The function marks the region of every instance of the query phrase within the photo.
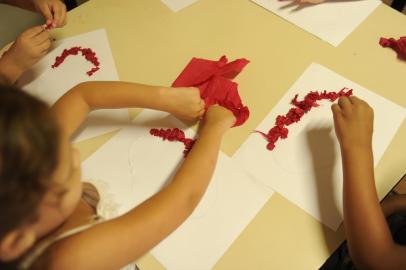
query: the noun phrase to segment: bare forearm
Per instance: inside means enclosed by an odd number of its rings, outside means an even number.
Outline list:
[[[166,111],[169,111],[169,103],[165,97],[164,93],[165,88],[152,86],[148,86],[134,83],[116,82],[87,82],[78,85],[69,91],[56,102],[52,108],[55,114],[59,119],[63,128],[64,132],[71,136],[85,119],[90,111],[105,108],[127,108],[131,107],[148,108]]]
[[[5,84],[11,85],[15,83],[22,74],[24,72],[20,69],[11,61],[6,52],[0,59],[0,75]]]
[[[349,248],[354,260],[363,264],[374,259],[374,255],[383,255],[374,253],[379,250],[387,250],[389,246],[393,244],[389,230],[379,202],[375,187],[372,149],[369,147],[353,147],[342,150],[343,167],[344,175],[344,225],[345,225]]]
[[[77,91],[88,105],[90,110],[104,108],[128,108],[133,107],[157,109],[161,109],[165,108],[165,100],[162,99],[164,89],[163,87],[149,86],[135,83],[117,82],[87,82],[79,85],[72,91]]]
[[[91,229],[92,231],[79,237],[69,239],[64,244],[64,250],[86,243],[86,248],[81,250],[79,258],[74,260],[68,259],[64,263],[64,257],[56,254],[58,263],[77,269],[117,269],[123,266],[126,262],[130,262],[144,254],[177,228],[192,212],[203,195],[209,183],[215,168],[219,149],[224,129],[211,128],[203,129],[198,140],[170,184],[161,191],[122,217],[102,224]],[[111,250],[105,246],[114,246],[114,258],[111,257]],[[92,254],[98,254],[97,258]],[[59,269],[56,265],[55,269]],[[80,258],[87,258],[82,260]]]
[[[133,216],[127,218],[137,220],[135,216],[144,215],[143,211],[155,214],[156,218],[151,218],[149,226],[151,235],[145,237],[143,242],[152,246],[156,244],[154,241],[158,241],[166,236],[183,222],[193,211],[203,196],[212,177],[216,166],[219,151],[222,137],[225,130],[222,128],[208,128],[203,128],[198,139],[193,148],[175,175],[171,184],[133,211]],[[165,224],[162,224],[161,220],[166,220]]]

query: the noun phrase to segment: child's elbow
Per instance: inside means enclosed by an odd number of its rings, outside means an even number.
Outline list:
[[[193,191],[188,195],[186,199],[186,203],[185,208],[189,215],[193,213],[193,212],[201,200],[204,194],[204,191]]]
[[[398,268],[393,266],[393,261],[389,258],[392,256],[388,255],[388,252],[380,252],[378,247],[375,251],[371,252],[350,252],[350,255],[357,269],[370,270],[398,270]]]

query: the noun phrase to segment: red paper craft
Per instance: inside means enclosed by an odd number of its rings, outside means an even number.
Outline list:
[[[382,47],[389,47],[396,51],[399,59],[406,60],[406,36],[402,37],[401,37],[397,40],[393,38],[386,39],[386,38],[381,37],[379,42]]]
[[[185,158],[192,148],[196,140],[188,138],[185,137],[185,133],[181,130],[177,128],[169,129],[165,129],[167,130],[160,128],[162,129],[151,129],[150,132],[151,135],[159,137],[163,139],[163,140],[174,141],[178,141],[183,143],[185,147],[185,150],[183,151],[184,157],[185,155]]]
[[[50,24],[45,24],[44,26],[45,30],[52,30],[54,28],[52,23],[48,23]]]
[[[309,93],[305,96],[303,100],[299,101],[298,99],[298,95],[295,96],[291,103],[295,106],[289,110],[285,116],[281,115],[277,116],[274,127],[273,127],[266,133],[259,131],[253,131],[260,134],[268,141],[267,149],[271,151],[275,148],[275,143],[280,139],[278,138],[284,139],[288,137],[288,129],[285,127],[298,122],[299,122],[303,115],[308,112],[313,108],[320,106],[316,101],[324,100],[328,100],[332,102],[343,96],[351,96],[353,89],[344,88],[337,92],[331,92],[323,91],[321,92],[313,91]]]
[[[242,125],[249,117],[249,108],[243,105],[238,92],[238,84],[230,80],[234,79],[250,61],[243,59],[239,59],[229,63],[227,58],[224,56],[217,61],[206,60],[206,59],[193,58],[174,82],[172,86],[175,87],[198,87],[200,90],[200,94],[206,105],[206,111],[211,105],[218,104],[227,108],[233,112],[236,118],[236,122],[234,126]]]
[[[91,76],[100,69],[100,64],[97,57],[95,52],[92,49],[88,48],[83,48],[78,46],[68,49],[64,49],[61,55],[57,57],[56,56],[55,62],[52,66],[52,68],[56,68],[62,64],[66,58],[70,55],[77,55],[80,51],[83,57],[84,56],[87,61],[92,63],[95,66],[90,70],[85,73],[89,76]]]

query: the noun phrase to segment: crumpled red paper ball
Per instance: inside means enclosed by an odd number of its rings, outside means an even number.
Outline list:
[[[267,133],[260,131],[253,131],[262,135],[268,142],[267,149],[271,151],[275,148],[276,142],[280,139],[284,139],[288,137],[289,130],[285,127],[300,121],[303,116],[313,108],[320,106],[317,102],[321,100],[327,100],[331,102],[335,101],[339,98],[343,96],[347,96],[348,97],[352,95],[353,89],[343,88],[338,92],[316,91],[312,91],[305,96],[303,100],[298,100],[298,94],[292,99],[291,104],[295,106],[291,108],[286,115],[279,115],[276,117],[275,124]]]
[[[90,70],[85,73],[90,77],[91,76],[100,69],[100,63],[96,54],[92,49],[88,48],[83,48],[79,46],[76,46],[69,49],[64,49],[61,55],[56,57],[54,64],[53,63],[52,68],[56,68],[60,66],[65,60],[68,56],[73,55],[79,55],[79,51],[83,57],[89,62],[93,64],[95,66]]]
[[[406,36],[402,37],[401,37],[397,40],[393,38],[389,38],[389,39],[381,37],[379,43],[382,47],[389,47],[396,51],[399,59],[406,60]]]
[[[167,129],[162,129],[164,128],[158,129],[155,128],[150,130],[150,134],[154,136],[162,138],[164,141],[167,140],[172,142],[175,141],[181,142],[183,143],[185,148],[183,152],[184,156],[185,156],[185,158],[192,148],[195,142],[195,140],[190,138],[185,138],[185,133],[181,130],[177,128]]]
[[[242,125],[249,117],[249,111],[248,107],[243,105],[238,90],[238,84],[232,81],[244,68],[249,62],[247,59],[238,59],[229,63],[226,56],[222,56],[218,61],[207,60],[205,59],[193,58],[188,64],[172,85],[174,87],[196,87],[200,89],[201,98],[205,101],[206,109],[215,104],[225,107],[232,111],[236,118],[236,122],[234,126]]]

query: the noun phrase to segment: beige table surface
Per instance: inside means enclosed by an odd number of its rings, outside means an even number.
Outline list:
[[[251,110],[251,117],[244,127],[232,129],[227,135],[222,146],[222,151],[231,156],[312,61],[320,63],[353,81],[401,105],[406,108],[406,63],[396,59],[393,51],[379,47],[378,42],[380,36],[397,37],[406,34],[406,17],[383,4],[337,48],[326,43],[247,0],[203,0],[177,13],[173,13],[158,0],[92,0],[69,13],[69,24],[65,29],[55,31],[55,37],[62,38],[106,27],[119,74],[122,80],[158,85],[170,85],[190,59],[195,56],[205,58],[216,59],[225,54],[231,59],[245,57],[252,61],[244,72],[237,77],[242,97]],[[217,264],[215,270],[261,269],[317,269],[344,238],[343,228],[333,232],[277,193],[268,202]],[[406,169],[406,124],[404,123],[376,168],[377,186],[381,197],[393,186]],[[78,144],[83,160],[110,138],[110,134]],[[138,262],[142,269],[155,270],[164,269],[152,256],[148,254]],[[131,111],[134,116],[139,111]]]

